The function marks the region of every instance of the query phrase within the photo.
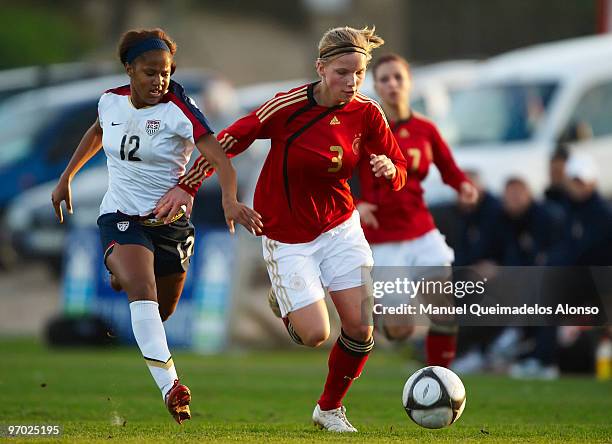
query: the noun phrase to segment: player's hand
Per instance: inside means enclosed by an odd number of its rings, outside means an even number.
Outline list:
[[[235,224],[236,222],[244,226],[248,230],[255,235],[262,233],[263,224],[261,215],[254,210],[236,200],[230,201],[223,200],[223,207],[227,224],[231,234],[235,234]]]
[[[359,202],[356,206],[363,224],[374,229],[378,229],[379,225],[378,221],[374,213],[378,210],[378,206],[374,204],[366,202]]]
[[[470,182],[465,181],[461,183],[458,198],[460,204],[466,206],[471,206],[477,203],[479,197],[479,193],[477,188]]]
[[[387,179],[393,179],[396,174],[396,168],[392,161],[385,155],[380,155],[370,154],[370,163],[372,166],[372,171],[376,177],[384,177]]]
[[[73,213],[71,198],[71,194],[70,179],[60,179],[58,183],[52,192],[51,199],[56,215],[60,223],[63,223],[63,214],[61,206],[61,202],[65,201],[66,208],[68,213],[71,214]]]
[[[166,192],[158,202],[154,210],[154,213],[157,219],[164,219],[164,223],[168,224],[182,209],[188,219],[191,215],[194,198],[187,192],[177,185]]]

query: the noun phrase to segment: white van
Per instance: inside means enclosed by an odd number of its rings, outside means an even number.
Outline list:
[[[589,153],[594,156],[601,169],[600,188],[604,195],[612,197],[612,35],[579,38],[539,45],[502,54],[481,63],[468,85],[450,90],[447,111],[443,118],[435,119],[452,149],[461,168],[477,170],[488,187],[494,192],[500,192],[508,176],[524,177],[538,196],[548,184],[548,161],[560,141],[568,142],[572,150]],[[455,197],[453,191],[441,185],[437,171],[433,169],[425,184],[427,201],[431,204],[446,202]]]

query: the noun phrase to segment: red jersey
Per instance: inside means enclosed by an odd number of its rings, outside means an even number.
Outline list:
[[[263,234],[272,239],[286,243],[303,243],[311,241],[324,232],[342,223],[350,217],[355,208],[348,182],[361,159],[368,163],[370,154],[386,154],[397,167],[397,173],[393,180],[383,179],[379,185],[389,191],[402,189],[406,180],[406,162],[378,104],[366,96],[358,94],[347,104],[324,108],[316,103],[313,93],[315,82],[278,95],[219,133],[218,139],[230,158],[247,149],[255,139],[271,139],[271,147],[257,182],[254,199],[254,209],[262,215],[264,227]],[[180,179],[179,185],[193,194],[205,176],[213,172],[205,158],[200,157],[189,173]]]
[[[433,123],[421,115],[414,113],[406,120],[391,123],[391,127],[394,135],[407,162],[408,179],[405,187],[397,193],[388,193],[381,181],[372,175],[369,162],[362,161],[359,166],[359,177],[361,189],[361,200],[378,205],[376,216],[380,227],[376,229],[362,225],[367,239],[371,244],[415,239],[435,228],[434,220],[425,203],[423,196],[423,190],[420,182],[426,178],[432,161],[439,170],[443,181],[458,191],[462,182],[468,180],[456,164],[448,146]]]

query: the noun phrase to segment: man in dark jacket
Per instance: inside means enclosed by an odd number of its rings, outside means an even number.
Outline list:
[[[511,177],[506,183],[503,199],[503,209],[501,213],[500,220],[495,230],[495,239],[496,259],[499,264],[506,266],[521,266],[544,265],[549,264],[549,251],[557,245],[561,240],[564,219],[562,211],[557,207],[544,204],[535,201],[527,184],[524,180],[518,177]]]
[[[565,235],[564,255],[568,265],[612,265],[612,211],[609,204],[602,198],[597,189],[598,171],[597,166],[592,158],[583,154],[572,154],[568,161],[566,169],[567,180],[567,187],[569,198],[568,212],[569,218]]]
[[[457,221],[457,229],[455,251],[455,266],[475,265],[483,261],[493,260],[494,251],[494,240],[495,227],[501,211],[501,204],[498,198],[492,195],[483,185],[477,172],[473,171],[465,171],[468,177],[478,190],[479,198],[475,205],[465,206],[459,205]]]
[[[558,205],[535,202],[527,183],[521,178],[513,177],[507,180],[503,197],[503,209],[496,230],[497,263],[506,266],[540,266],[549,264],[551,251],[558,246],[562,239],[562,230],[564,219],[564,214]],[[528,377],[550,379],[557,377],[558,369],[556,365],[557,355],[557,327],[529,327],[527,328],[508,328],[500,337],[516,335],[522,338],[522,344],[529,346],[528,351],[522,356],[523,360],[511,366],[511,375],[518,377]],[[508,273],[519,273],[514,268]],[[517,349],[521,348],[517,342]]]

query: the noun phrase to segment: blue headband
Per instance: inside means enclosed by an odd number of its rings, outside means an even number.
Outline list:
[[[163,50],[169,52],[171,52],[168,46],[164,40],[156,38],[152,38],[143,41],[132,47],[127,51],[125,58],[125,62],[131,64],[135,58],[139,56],[145,52],[152,50]]]

